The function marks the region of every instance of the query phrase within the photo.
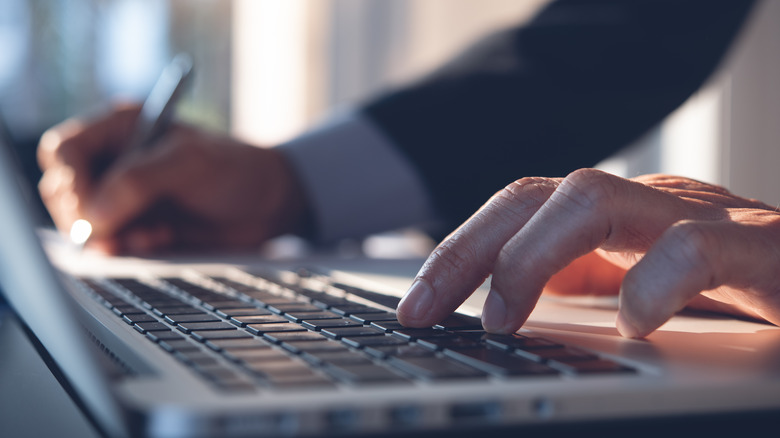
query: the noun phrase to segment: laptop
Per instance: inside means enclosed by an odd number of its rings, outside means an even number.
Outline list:
[[[7,141],[0,140],[0,284],[6,298],[55,363],[75,397],[105,435],[154,437],[319,436],[442,432],[449,435],[504,428],[586,424],[599,421],[650,420],[688,416],[780,411],[780,327],[711,315],[680,314],[645,340],[621,339],[614,327],[614,299],[543,299],[524,328],[511,337],[482,333],[478,317],[485,290],[480,290],[454,315],[433,328],[409,329],[398,324],[393,309],[422,261],[400,262],[320,259],[320,266],[253,263],[175,263],[151,260],[89,258],[50,242],[46,246],[24,194],[26,189]]]

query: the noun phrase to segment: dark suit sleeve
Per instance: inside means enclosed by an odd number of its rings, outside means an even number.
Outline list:
[[[596,0],[590,1],[559,1],[549,5],[524,27],[502,31],[485,39],[437,71],[412,86],[385,95],[366,105],[363,112],[395,143],[419,171],[432,195],[437,210],[451,228],[462,222],[494,193],[522,176],[563,176],[578,168],[592,166],[643,134],[688,98],[713,72],[750,10],[753,2],[729,0]]]

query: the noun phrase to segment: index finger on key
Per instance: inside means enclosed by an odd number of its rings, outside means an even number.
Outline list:
[[[430,326],[440,321],[455,310],[488,276],[498,255],[505,243],[515,235],[546,201],[558,186],[560,179],[532,177],[517,180],[496,194],[478,211],[439,245],[429,257],[417,275],[415,281],[398,306],[398,319],[405,325],[416,327]]]

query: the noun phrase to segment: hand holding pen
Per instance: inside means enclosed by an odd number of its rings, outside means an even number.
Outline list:
[[[144,153],[150,149],[170,125],[176,104],[192,74],[192,60],[188,55],[179,53],[163,71],[143,105],[137,120],[125,155]],[[93,228],[90,222],[85,219],[78,219],[72,225],[70,231],[70,240],[77,245],[84,245],[92,232]],[[114,160],[121,163],[122,155]]]
[[[77,119],[68,120],[52,128],[42,137],[38,152],[39,163],[44,174],[39,185],[41,196],[57,228],[67,234],[79,218],[88,221],[93,229],[87,244],[92,249],[111,254],[128,254],[147,255],[169,250],[232,249],[256,248],[267,239],[283,233],[303,231],[307,217],[307,202],[299,183],[286,158],[278,149],[252,146],[225,135],[180,122],[170,123],[170,106],[159,102],[174,102],[176,97],[155,99],[156,91],[151,93],[143,108],[137,105],[118,106],[97,119],[87,122]]]

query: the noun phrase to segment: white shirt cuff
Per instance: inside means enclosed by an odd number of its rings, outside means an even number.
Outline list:
[[[405,156],[401,154],[374,124],[359,113],[350,112],[337,115],[318,127],[291,141],[278,146],[290,160],[304,186],[314,210],[315,238],[320,241],[329,242],[344,238],[359,237],[379,232],[417,225],[426,225],[435,220],[430,196],[419,175]]]

